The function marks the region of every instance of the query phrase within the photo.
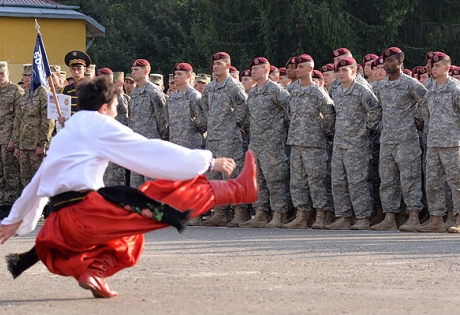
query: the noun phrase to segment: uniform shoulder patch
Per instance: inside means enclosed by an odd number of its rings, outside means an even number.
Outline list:
[[[376,105],[375,101],[371,98],[367,98],[365,102],[368,108],[372,108],[376,106]]]
[[[237,94],[234,94],[233,96],[233,100],[236,102],[240,102],[241,101],[241,97]]]

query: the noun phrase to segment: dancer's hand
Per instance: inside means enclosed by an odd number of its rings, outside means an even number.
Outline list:
[[[214,162],[213,172],[221,172],[225,174],[226,176],[230,176],[233,171],[235,170],[236,166],[236,164],[234,160],[229,158],[216,158]]]
[[[16,235],[16,232],[22,222],[22,220],[18,222],[8,225],[0,225],[0,243],[3,244],[12,236]]]

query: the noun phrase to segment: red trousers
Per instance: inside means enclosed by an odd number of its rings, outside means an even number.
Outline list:
[[[136,265],[144,248],[144,233],[169,226],[168,225],[126,210],[121,207],[107,201],[96,192],[91,192],[79,203],[64,208],[51,214],[46,220],[36,239],[36,251],[40,259],[52,273],[65,276],[72,276],[77,279],[95,260],[103,260],[107,254],[116,258],[108,266],[107,276],[112,275],[122,269]],[[201,215],[214,207],[216,198],[208,181],[203,174],[193,179],[185,181],[169,181],[163,180],[149,181],[138,188],[151,198],[166,203],[179,210],[193,209],[193,216]]]

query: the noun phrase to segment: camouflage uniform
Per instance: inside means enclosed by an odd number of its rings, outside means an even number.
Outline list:
[[[423,129],[421,142],[422,144],[422,176],[423,174],[422,182],[424,185],[423,190],[425,194],[425,199],[426,197],[426,163],[427,147],[429,128],[429,117],[423,117]],[[446,206],[449,210],[453,208],[452,192],[447,182],[445,182]],[[424,83],[425,89],[429,90],[436,85],[436,81],[431,77]]]
[[[19,161],[13,156],[13,152],[7,151],[8,143],[12,140],[14,123],[14,119],[20,97],[25,93],[18,85],[9,82],[6,87],[0,87],[0,146],[1,154],[0,177],[0,206],[6,205],[11,206],[21,193],[21,183],[19,177]]]
[[[246,102],[247,98],[243,85],[234,79],[229,75],[221,82],[213,81],[208,84],[203,92],[201,104],[207,119],[207,127],[206,148],[212,152],[214,158],[219,157],[228,157],[233,159],[236,164],[236,168],[230,177],[237,177],[241,170],[243,165],[243,142],[240,130],[245,122],[248,110]],[[223,173],[211,172],[207,174],[209,179],[216,180],[226,179],[227,178]],[[223,206],[219,208],[219,212],[228,212],[228,206]],[[248,205],[236,205],[242,208],[246,209]]]
[[[248,96],[248,104],[250,128],[250,140],[249,149],[254,153],[257,163],[257,180],[259,189],[258,196],[258,201],[253,204],[254,208],[267,211],[271,208],[282,213],[286,213],[289,207],[288,194],[288,178],[289,172],[288,159],[284,150],[286,136],[285,119],[289,98],[289,94],[287,90],[270,80],[269,79],[263,87],[256,86],[252,88]]]
[[[16,148],[20,150],[19,164],[20,166],[20,177],[21,183],[24,187],[29,183],[41,164],[43,157],[37,157],[36,152],[37,147],[44,148],[48,148],[51,136],[55,125],[55,121],[47,118],[48,89],[41,85],[33,92],[33,104],[31,103],[28,89],[19,100],[14,123],[13,136],[13,140]]]
[[[13,152],[7,150],[8,143],[13,140],[12,134],[13,134],[15,116],[18,106],[19,99],[24,93],[22,89],[17,85],[9,82],[6,87],[0,87],[0,150],[1,154],[0,177],[0,206],[11,206],[19,196],[21,191],[20,175],[19,170],[19,161],[13,156]]]
[[[371,156],[367,128],[372,130],[376,128],[381,118],[382,110],[374,93],[367,87],[355,81],[345,90],[341,84],[333,90],[333,98],[337,114],[334,139],[334,144],[332,160],[332,189],[334,201],[335,216],[350,218],[354,212],[357,219],[369,218],[373,211],[371,192],[372,187],[369,174]]]
[[[424,105],[424,117],[429,118],[430,124],[430,129],[428,135],[426,165],[426,188],[427,198],[430,214],[433,216],[441,216],[445,214],[446,210],[446,199],[444,182],[447,181],[452,191],[453,207],[454,216],[460,213],[460,174],[459,170],[460,160],[460,84],[456,79],[449,77],[447,81],[439,88],[436,83],[431,87],[426,96],[426,102]]]
[[[126,174],[128,170],[127,170],[120,166],[111,162],[109,162],[103,178],[105,186],[114,186],[121,185],[123,186],[127,184],[127,178]],[[130,96],[123,93],[118,97],[117,116],[115,119],[124,125],[129,127],[129,110]]]
[[[291,145],[290,168],[290,188],[293,205],[300,210],[308,212],[314,208],[328,209],[328,201],[326,183],[326,179],[328,174],[327,167],[328,154],[326,148],[327,141],[326,136],[333,136],[334,130],[335,113],[332,101],[328,95],[314,83],[306,87],[302,87],[300,83],[292,84],[289,105],[289,110],[291,118],[287,143]]]
[[[201,104],[201,93],[188,85],[184,92],[175,91],[171,94],[168,100],[169,125],[170,135],[170,142],[192,149],[204,149],[204,139],[203,134],[206,130],[206,119]]]
[[[400,213],[401,191],[408,211],[420,211],[423,207],[421,203],[422,196],[421,185],[421,151],[415,121],[415,112],[416,104],[422,102],[426,92],[425,87],[416,80],[402,73],[396,80],[392,81],[387,77],[380,82],[377,94],[383,110],[381,127],[380,144],[379,171],[381,179],[380,196],[384,212]]]
[[[131,99],[129,111],[130,115],[130,126],[132,130],[144,136],[149,139],[159,139],[168,140],[168,114],[165,95],[160,89],[159,87],[149,81],[146,81],[143,87],[136,86],[131,93]],[[137,188],[147,180],[150,178],[131,172],[130,185],[132,187]]]
[[[230,177],[236,177],[239,173],[243,164],[243,155],[242,138],[240,130],[244,123],[247,115],[247,97],[242,84],[228,75],[221,84],[214,80],[208,84],[203,92],[201,104],[207,119],[207,131],[206,146],[208,150],[212,151],[214,157],[229,157],[235,160],[237,167]],[[210,172],[207,176],[211,179],[227,179],[223,173]]]

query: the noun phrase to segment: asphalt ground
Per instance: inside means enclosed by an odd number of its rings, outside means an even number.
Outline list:
[[[429,234],[390,232],[265,229],[189,227],[181,235],[172,227],[146,234],[146,246],[138,266],[121,271],[108,279],[110,286],[120,294],[116,299],[95,299],[89,291],[81,289],[73,278],[58,276],[50,273],[43,264],[38,263],[14,281],[8,272],[4,260],[0,260],[0,314],[236,314],[457,314],[460,304],[459,285],[460,257],[460,235],[450,234]],[[12,238],[0,248],[0,255],[30,250],[40,225],[35,232],[23,237]]]

